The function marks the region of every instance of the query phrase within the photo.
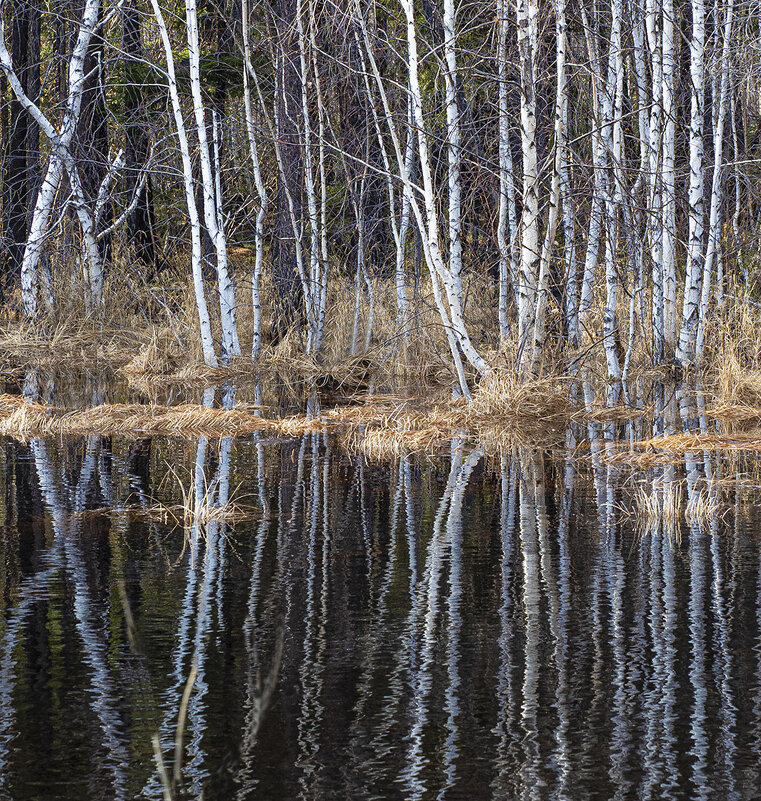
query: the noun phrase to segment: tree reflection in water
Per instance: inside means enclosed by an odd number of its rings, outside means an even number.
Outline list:
[[[688,453],[679,462],[636,471],[610,458],[626,442],[657,432],[708,428],[701,394],[662,390],[652,420],[591,422],[569,428],[559,450],[486,452],[454,434],[448,453],[376,465],[346,452],[326,433],[272,441],[259,434],[243,440],[85,440],[6,442],[2,448],[0,690],[0,795],[17,799],[162,798],[150,740],[157,735],[169,775],[174,769],[175,730],[191,666],[196,668],[187,710],[179,797],[214,799],[371,798],[682,799],[743,798],[756,793],[761,755],[761,562],[757,532],[761,516],[759,497],[742,474],[759,472],[753,457],[720,458],[714,453]],[[195,485],[194,500],[224,511],[235,500],[247,509],[241,516],[190,514],[187,529],[156,512],[182,500],[167,465]],[[683,490],[677,525],[656,516],[636,521],[636,490],[655,493],[678,482]],[[122,583],[140,647],[131,648],[119,588]],[[233,389],[207,393],[205,403],[233,404]],[[28,380],[24,392],[39,397],[36,378]],[[580,385],[580,394],[591,404],[592,388]]]

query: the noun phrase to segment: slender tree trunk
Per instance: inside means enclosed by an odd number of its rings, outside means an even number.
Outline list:
[[[648,131],[649,135],[649,187],[648,198],[649,218],[648,222],[652,275],[652,313],[653,359],[656,364],[662,363],[665,355],[666,333],[666,301],[662,255],[662,206],[663,200],[661,163],[663,128],[662,101],[663,81],[662,37],[659,22],[661,18],[656,0],[646,0],[645,23],[650,60],[652,89],[651,96],[651,111]]]
[[[302,318],[304,303],[303,289],[296,266],[298,232],[293,230],[293,223],[300,228],[302,216],[301,187],[302,157],[298,124],[300,116],[300,91],[298,39],[296,33],[296,0],[270,0],[276,39],[277,92],[275,102],[275,124],[280,164],[276,204],[275,241],[273,268],[275,307],[273,330],[276,339],[280,338]]]
[[[689,151],[688,226],[687,261],[681,326],[677,354],[678,363],[685,364],[694,360],[699,310],[704,230],[704,180],[705,158],[703,136],[704,113],[704,54],[706,41],[705,32],[705,0],[692,0],[692,35],[690,45],[691,106]]]
[[[214,143],[209,147],[205,109],[201,90],[200,57],[200,43],[196,0],[185,0],[189,61],[190,82],[199,148],[199,156],[202,178],[204,222],[215,249],[222,332],[222,357],[224,361],[241,353],[237,330],[236,317],[235,292],[227,256],[227,245],[220,197],[221,189],[213,174]]]
[[[214,347],[203,279],[202,229],[195,198],[194,181],[191,157],[187,134],[178,93],[173,52],[165,22],[159,5],[158,0],[151,0],[154,15],[158,24],[167,63],[168,88],[177,134],[182,163],[184,188],[191,235],[191,266],[196,304],[198,315],[204,360],[207,365],[216,367],[218,363]]]
[[[77,36],[69,62],[67,99],[60,127],[56,128],[26,92],[16,72],[11,56],[6,48],[4,21],[0,13],[0,67],[6,76],[15,96],[44,133],[51,145],[51,152],[47,173],[38,193],[22,263],[22,298],[26,315],[33,318],[37,315],[38,266],[56,193],[65,167],[70,183],[75,207],[82,227],[84,251],[83,257],[88,265],[87,272],[95,284],[91,286],[91,301],[99,302],[99,281],[102,277],[102,266],[90,215],[87,209],[77,168],[71,153],[71,145],[79,123],[86,80],[85,65],[88,51],[100,17],[100,0],[86,0]]]
[[[675,142],[676,110],[674,102],[674,92],[677,78],[675,74],[678,67],[675,50],[675,7],[674,0],[664,0],[662,15],[663,22],[662,45],[663,49],[662,60],[663,83],[662,92],[663,115],[662,164],[662,176],[663,186],[661,227],[662,231],[662,249],[664,308],[664,340],[669,352],[673,353],[676,344],[677,328],[676,288],[676,220],[675,167]]]
[[[122,12],[122,43],[125,56],[124,64],[125,76],[124,108],[125,126],[125,182],[129,198],[136,192],[149,157],[150,144],[141,74],[144,67],[142,63],[145,54],[142,42],[140,16],[137,6],[137,0],[126,0]],[[138,192],[134,210],[129,216],[127,222],[127,234],[137,259],[148,271],[149,276],[155,275],[160,269],[159,256],[155,235],[155,216],[153,200],[153,181],[151,175],[146,175],[142,189]]]
[[[521,365],[527,367],[530,361],[529,337],[533,327],[537,295],[537,285],[540,260],[539,170],[537,144],[536,75],[535,69],[539,34],[539,0],[517,0],[516,7],[520,72],[520,115],[523,170],[523,207],[520,228],[521,239],[518,308],[519,317],[518,336]]]
[[[734,0],[726,0],[724,11],[722,52],[720,68],[718,108],[715,93],[712,99],[716,115],[713,134],[714,152],[710,207],[708,225],[708,240],[704,261],[700,304],[696,342],[696,355],[698,359],[702,356],[705,340],[705,331],[711,287],[713,266],[720,248],[721,226],[720,222],[721,206],[723,198],[723,166],[724,124],[727,112],[730,83],[729,76],[729,60],[734,17]],[[718,30],[718,19],[714,22]]]
[[[499,202],[497,236],[499,252],[499,316],[500,336],[505,342],[509,334],[508,306],[510,290],[514,291],[517,304],[519,261],[517,246],[518,238],[515,180],[510,135],[510,124],[511,112],[509,102],[508,79],[508,36],[511,28],[507,0],[497,0],[498,33],[497,40],[497,57],[499,90]]]
[[[245,63],[243,71],[244,102],[249,150],[254,177],[254,182],[259,200],[255,226],[255,260],[252,276],[252,297],[253,319],[252,358],[257,359],[261,348],[261,326],[262,318],[260,286],[263,264],[263,230],[268,204],[268,196],[262,173],[255,133],[249,73],[253,68],[251,61],[248,7],[248,0],[242,0],[242,33]]]
[[[540,263],[533,336],[532,371],[536,376],[540,373],[545,343],[545,323],[550,265],[561,200],[561,187],[565,170],[566,150],[566,136],[565,123],[567,118],[566,55],[567,44],[566,11],[565,0],[555,0],[556,38],[556,94],[554,116],[555,157],[550,192],[548,217]]]

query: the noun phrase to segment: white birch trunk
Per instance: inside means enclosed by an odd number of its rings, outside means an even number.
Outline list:
[[[215,351],[203,280],[201,225],[195,200],[193,171],[187,133],[178,94],[173,52],[163,15],[157,0],[150,0],[158,26],[167,62],[168,90],[177,133],[183,171],[183,179],[191,236],[191,265],[196,305],[199,317],[199,323],[204,360],[207,365],[216,367],[218,363]]]
[[[723,197],[722,175],[723,167],[724,124],[727,112],[729,84],[729,59],[734,16],[734,0],[727,0],[724,12],[723,39],[719,86],[719,101],[717,110],[715,94],[713,100],[716,111],[714,131],[714,152],[707,248],[704,262],[700,304],[696,342],[696,355],[698,359],[702,356],[705,339],[705,328],[712,281],[713,264],[719,250],[721,233],[720,214]]]
[[[599,252],[605,216],[606,178],[607,156],[603,139],[602,101],[605,88],[603,80],[603,67],[599,58],[596,38],[599,25],[596,17],[591,25],[583,5],[580,8],[585,35],[588,55],[592,71],[590,90],[592,97],[592,155],[593,181],[584,265],[579,301],[578,320],[580,335],[587,333],[591,335],[590,316],[592,305],[594,286],[599,260]]]
[[[664,335],[665,345],[672,354],[676,343],[677,325],[676,302],[676,208],[675,183],[675,126],[676,112],[674,101],[675,72],[677,68],[675,53],[674,26],[675,9],[673,0],[664,0],[662,15],[663,22],[662,37],[662,102],[663,108],[662,171],[662,202],[661,215],[664,310]]]
[[[617,350],[618,342],[617,302],[619,287],[619,279],[616,261],[616,248],[618,240],[618,210],[622,204],[623,182],[623,145],[621,123],[623,100],[623,81],[624,73],[622,53],[622,0],[614,0],[611,7],[610,46],[608,56],[608,73],[604,92],[603,115],[605,122],[603,137],[612,162],[612,185],[608,187],[605,206],[607,226],[606,237],[606,302],[603,324],[604,345],[609,378],[620,379],[621,371]]]
[[[37,195],[29,235],[25,249],[21,267],[22,296],[25,312],[31,319],[37,316],[36,290],[39,283],[38,267],[43,245],[47,235],[51,212],[64,167],[70,160],[68,153],[79,120],[85,79],[84,70],[85,59],[90,42],[97,27],[100,11],[100,0],[86,0],[78,33],[69,62],[68,77],[68,96],[60,127],[57,129],[41,110],[26,94],[15,70],[5,43],[4,17],[0,13],[0,68],[5,74],[11,88],[19,102],[39,126],[51,144],[51,155],[46,173]],[[88,258],[98,257],[90,266],[90,271],[96,275],[102,273],[97,245],[93,248],[89,230],[83,232],[86,241],[85,252]],[[77,204],[81,222],[81,207]]]
[[[462,148],[457,93],[459,81],[456,52],[456,26],[454,0],[443,0],[443,21],[445,69],[445,99],[447,124],[448,194],[448,226],[449,268],[458,296],[462,297],[461,275],[462,265],[462,211],[461,172]]]
[[[499,267],[499,315],[500,335],[504,343],[509,333],[508,308],[510,290],[517,294],[518,282],[519,262],[517,250],[518,231],[514,169],[510,141],[510,110],[508,100],[507,44],[510,25],[507,0],[497,0],[498,28],[497,56],[499,89],[499,201],[497,238],[500,256]]]
[[[566,49],[567,45],[566,30],[565,0],[555,0],[556,36],[556,94],[554,116],[554,129],[555,143],[554,165],[549,202],[549,211],[541,257],[536,302],[531,370],[536,375],[540,374],[545,342],[545,322],[550,262],[557,225],[561,198],[561,186],[566,153],[565,130],[565,123],[567,117],[566,70]]]
[[[261,350],[261,327],[262,315],[260,291],[260,285],[263,263],[263,231],[268,202],[268,197],[261,169],[254,127],[254,121],[249,72],[253,70],[250,51],[250,38],[248,14],[248,0],[242,0],[242,33],[245,63],[243,71],[244,103],[247,135],[255,185],[259,200],[255,224],[255,260],[252,276],[252,306],[253,312],[252,359],[257,359]]]
[[[401,0],[407,23],[408,64],[409,86],[418,139],[418,154],[422,178],[423,206],[425,214],[425,227],[421,229],[421,237],[427,240],[426,246],[430,255],[429,268],[433,266],[432,283],[436,286],[435,276],[440,280],[444,290],[448,314],[441,318],[445,325],[450,325],[458,345],[466,359],[481,374],[488,372],[489,366],[473,345],[464,322],[462,306],[462,289],[458,263],[446,265],[441,250],[438,231],[439,224],[431,164],[428,150],[427,129],[423,112],[422,97],[419,78],[418,55],[413,0]],[[455,150],[457,145],[451,145]]]
[[[63,160],[53,152],[49,160],[46,172],[36,199],[29,233],[22,262],[21,277],[22,300],[26,316],[32,319],[37,317],[37,308],[38,266],[47,236],[50,217],[63,174]]]
[[[676,357],[679,363],[686,364],[694,361],[697,327],[699,310],[704,229],[704,178],[705,160],[703,136],[704,98],[705,0],[692,0],[692,33],[690,46],[691,105],[689,162],[690,170],[688,196],[688,229],[687,258],[681,327]]]
[[[327,118],[327,112],[324,106],[320,72],[317,63],[316,25],[314,13],[314,2],[310,6],[310,43],[315,84],[318,116],[318,170],[320,186],[320,229],[319,233],[321,265],[320,269],[319,284],[316,290],[317,310],[316,314],[317,324],[314,347],[315,352],[319,352],[322,346],[325,320],[327,309],[327,294],[329,270],[328,250],[327,239],[328,235],[327,222],[327,186],[325,140],[325,122]]]
[[[518,49],[520,65],[520,116],[523,169],[523,207],[520,226],[520,269],[518,299],[518,334],[520,362],[523,369],[529,366],[530,354],[528,338],[533,328],[533,317],[536,305],[537,285],[540,259],[539,175],[536,135],[535,63],[537,55],[539,29],[538,10],[538,0],[517,0],[516,7]]]
[[[656,364],[662,362],[665,354],[665,300],[662,255],[662,222],[661,211],[662,197],[660,176],[661,166],[660,160],[663,131],[662,104],[663,76],[662,51],[662,41],[658,24],[659,10],[656,0],[646,0],[645,25],[651,65],[652,86],[650,119],[648,131],[649,136],[648,201],[649,216],[648,225],[652,272],[652,303],[653,359]]]
[[[404,186],[402,191],[401,208],[396,246],[395,283],[396,287],[398,323],[405,344],[409,344],[409,326],[410,318],[405,269],[405,258],[406,244],[410,227],[410,212],[411,200],[409,187]],[[414,129],[411,118],[412,112],[411,106],[408,106],[408,127],[405,151],[405,170],[407,174],[411,174],[415,152],[415,144]],[[393,183],[389,173],[389,193],[393,188]],[[384,157],[386,161],[386,170],[390,171],[384,147]],[[393,201],[390,202],[393,210]]]
[[[204,222],[215,249],[222,333],[222,357],[225,361],[231,356],[240,355],[241,351],[237,330],[234,286],[229,273],[226,238],[221,212],[218,208],[212,165],[212,157],[208,141],[205,110],[202,96],[200,76],[200,47],[196,0],[185,0],[190,85],[197,132],[204,204]]]
[[[431,279],[435,303],[445,330],[461,392],[468,399],[470,394],[456,337],[449,319],[448,305],[444,301],[439,284],[437,263],[434,257],[430,240],[426,235],[426,225],[423,211],[418,200],[418,195],[425,196],[424,188],[413,186],[409,168],[403,152],[391,109],[388,96],[372,49],[366,24],[358,7],[355,18],[360,28],[372,74],[383,106],[384,116],[394,149],[398,172],[409,195],[411,208],[419,231],[422,248]],[[410,90],[410,104],[413,108],[412,119],[417,121],[412,90]]]
[[[319,222],[314,181],[312,158],[311,123],[308,108],[309,81],[306,50],[307,44],[302,18],[303,6],[301,0],[297,0],[296,15],[298,30],[300,69],[304,172],[304,185],[306,194],[310,233],[310,268],[309,273],[310,295],[313,301],[309,322],[310,328],[307,341],[307,352],[311,353],[314,349],[317,326],[317,307],[314,301],[321,286],[319,240]]]

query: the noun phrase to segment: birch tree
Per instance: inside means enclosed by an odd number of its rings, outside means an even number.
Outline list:
[[[695,343],[699,312],[704,230],[704,173],[705,161],[703,136],[704,106],[704,53],[706,41],[705,30],[705,0],[692,0],[692,30],[690,48],[691,112],[690,118],[687,257],[681,327],[676,359],[681,363],[689,363],[694,359]]]
[[[181,158],[186,205],[190,225],[191,243],[191,268],[196,306],[198,314],[201,339],[204,361],[207,365],[216,367],[218,363],[214,345],[203,279],[201,225],[195,198],[193,169],[186,127],[178,93],[174,57],[168,32],[158,0],[151,0],[154,16],[159,27],[160,36],[165,51],[167,85]]]
[[[260,289],[263,266],[264,248],[264,225],[268,204],[268,196],[263,176],[256,139],[250,74],[253,70],[251,59],[248,0],[242,0],[242,35],[244,52],[243,87],[246,130],[255,185],[259,201],[256,215],[255,232],[255,258],[252,274],[252,307],[253,313],[252,358],[257,359],[261,350],[261,336],[262,314]]]
[[[708,224],[708,238],[704,260],[700,304],[696,337],[696,357],[701,358],[705,342],[705,329],[714,265],[719,251],[721,230],[720,216],[723,197],[723,177],[724,125],[728,109],[728,94],[730,86],[729,63],[731,41],[734,19],[734,0],[726,0],[722,30],[722,45],[718,86],[718,107],[715,94],[713,100],[716,113],[713,134],[713,167]],[[719,29],[718,20],[714,19],[714,25]]]
[[[503,341],[507,339],[509,332],[508,309],[510,288],[517,292],[519,267],[517,251],[518,233],[515,180],[510,135],[510,114],[508,84],[508,39],[511,27],[507,0],[497,0],[497,18],[498,24],[497,47],[499,114],[498,132],[499,136],[499,205],[497,231],[497,238],[499,250],[499,317],[500,335]]]
[[[437,211],[432,169],[429,155],[427,126],[423,112],[423,102],[420,84],[416,24],[412,0],[401,0],[407,23],[407,62],[410,95],[418,141],[418,157],[422,180],[424,227],[419,233],[427,239],[427,249],[430,256],[430,273],[435,293],[442,285],[446,306],[446,315],[441,317],[446,327],[450,325],[458,345],[466,359],[480,374],[488,371],[488,365],[473,344],[466,327],[462,309],[461,245],[457,243],[460,229],[459,204],[459,128],[454,87],[457,78],[453,36],[454,13],[452,0],[445,0],[445,16],[449,30],[445,44],[447,67],[444,84],[447,88],[448,180],[450,189],[450,224],[449,228],[450,244],[455,243],[454,260],[451,253],[449,264],[444,261],[439,238],[439,217]],[[454,198],[451,197],[452,185],[456,186]]]
[[[204,222],[215,249],[222,333],[222,357],[224,362],[231,356],[240,355],[241,351],[237,329],[234,285],[230,273],[227,255],[227,246],[221,200],[217,193],[212,164],[213,155],[208,140],[206,114],[201,85],[200,58],[200,46],[196,0],[185,0],[185,5],[190,83],[196,127],[202,181]]]
[[[536,300],[540,253],[539,171],[537,147],[536,91],[536,76],[535,71],[539,34],[539,0],[516,0],[517,36],[520,73],[520,117],[523,169],[522,214],[520,224],[520,262],[518,282],[518,344],[522,365],[526,368],[531,358],[528,338],[531,333]]]

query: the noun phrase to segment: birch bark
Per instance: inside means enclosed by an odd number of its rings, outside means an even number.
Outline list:
[[[215,249],[222,332],[222,361],[241,354],[237,330],[234,284],[231,279],[228,262],[226,236],[220,208],[218,208],[212,165],[212,155],[208,141],[205,108],[201,91],[200,46],[196,0],[185,0],[190,85],[197,132],[202,180],[204,222]]]
[[[713,264],[719,250],[721,230],[720,216],[723,193],[722,177],[723,169],[724,125],[727,112],[729,84],[729,59],[734,17],[734,0],[725,0],[722,51],[720,66],[719,97],[718,109],[716,106],[715,94],[713,99],[716,112],[714,131],[714,151],[709,218],[708,239],[704,261],[700,304],[696,340],[696,358],[701,359],[705,342],[705,328],[712,281]],[[715,23],[718,29],[718,19]]]
[[[262,173],[255,133],[249,71],[254,69],[251,61],[248,0],[242,0],[242,33],[245,63],[243,72],[244,103],[249,151],[254,177],[254,182],[259,200],[255,224],[255,260],[252,276],[252,299],[253,317],[252,358],[256,360],[261,350],[261,329],[262,315],[260,291],[260,285],[263,263],[263,230],[268,204],[268,196]]]
[[[499,314],[500,336],[504,342],[509,335],[508,308],[510,288],[517,293],[518,283],[519,262],[516,248],[518,237],[515,180],[510,137],[510,113],[508,89],[508,72],[507,45],[510,26],[507,0],[497,0],[498,34],[497,56],[499,92],[499,203],[497,237],[500,256],[499,267]]]
[[[548,218],[541,255],[534,322],[533,348],[531,368],[535,376],[539,374],[544,353],[545,335],[545,322],[550,262],[558,219],[566,155],[565,128],[567,116],[566,69],[566,53],[567,43],[565,5],[565,0],[555,0],[556,36],[556,92],[554,118],[554,132],[555,140],[554,167],[551,184]]]
[[[692,362],[695,356],[695,343],[699,311],[704,229],[704,178],[705,160],[703,136],[704,96],[705,0],[692,0],[692,34],[690,44],[691,107],[689,152],[688,225],[687,260],[681,325],[676,360],[683,365]]]
[[[191,238],[191,267],[196,305],[198,313],[202,347],[205,364],[215,367],[218,365],[213,339],[203,280],[202,257],[201,224],[195,200],[194,179],[188,138],[178,94],[174,58],[171,44],[162,11],[157,0],[151,0],[152,9],[158,25],[167,63],[168,91],[178,139],[183,171],[183,179]]]
[[[457,262],[445,264],[441,249],[438,230],[439,222],[431,163],[429,155],[427,126],[424,118],[419,73],[416,24],[414,15],[413,0],[401,0],[407,23],[408,67],[409,87],[418,141],[418,155],[422,177],[423,207],[425,214],[425,227],[420,230],[421,236],[427,240],[426,246],[430,254],[429,266],[434,267],[431,274],[433,286],[437,288],[437,280],[441,282],[446,300],[449,319],[442,318],[445,325],[449,325],[464,356],[479,373],[488,373],[489,366],[472,343],[465,324],[462,307],[462,285]],[[457,149],[456,143],[449,143],[453,150]],[[457,77],[449,74],[448,81]]]
[[[665,345],[672,354],[676,343],[677,325],[676,302],[676,208],[675,181],[675,129],[676,111],[674,103],[674,93],[677,65],[675,55],[674,21],[675,13],[674,0],[664,0],[662,14],[663,23],[662,34],[662,71],[663,75],[662,94],[663,115],[662,164],[662,197],[661,220],[664,307],[664,335]]]
[[[520,227],[520,269],[518,299],[518,336],[521,368],[527,369],[531,356],[528,340],[532,327],[537,294],[537,286],[540,258],[539,175],[536,134],[535,62],[537,55],[539,29],[538,22],[538,0],[516,0],[517,35],[520,70],[520,116],[523,171],[523,205]]]

